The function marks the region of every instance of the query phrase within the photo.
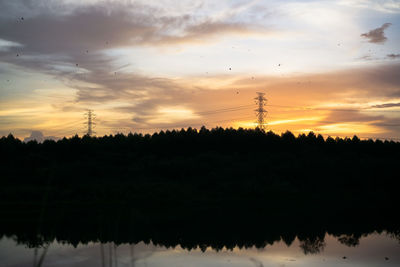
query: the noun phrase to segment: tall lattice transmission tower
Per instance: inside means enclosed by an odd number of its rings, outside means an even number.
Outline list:
[[[95,112],[94,114],[93,110],[89,109],[85,114],[86,118],[87,118],[87,122],[85,123],[87,126],[87,131],[86,135],[91,136],[95,133],[93,130],[95,126],[96,123],[93,121],[96,119]]]
[[[255,98],[255,102],[257,105],[258,106],[256,110],[255,108],[257,120],[257,128],[261,130],[265,130],[266,126],[265,118],[267,114],[267,110],[263,109],[266,105],[267,99],[264,97],[265,93],[257,92],[257,97]]]

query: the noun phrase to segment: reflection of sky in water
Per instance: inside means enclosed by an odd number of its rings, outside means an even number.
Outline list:
[[[279,242],[260,250],[254,248],[250,249],[235,249],[231,251],[224,250],[217,252],[210,249],[203,253],[199,249],[188,251],[180,248],[168,249],[140,243],[132,247],[128,245],[121,245],[116,248],[109,244],[103,245],[105,263],[102,265],[101,250],[99,243],[91,243],[87,245],[80,245],[76,248],[56,242],[51,244],[46,255],[42,266],[87,266],[111,266],[109,254],[111,248],[112,258],[112,266],[115,266],[115,254],[117,259],[117,266],[133,266],[137,267],[154,266],[169,266],[173,267],[186,266],[247,266],[251,267],[274,266],[400,266],[400,245],[398,241],[385,235],[374,234],[367,237],[361,237],[359,247],[348,247],[338,242],[336,238],[327,235],[325,239],[326,245],[325,249],[319,254],[305,255],[300,248],[300,242],[296,239],[291,246],[287,247],[283,242]],[[33,266],[34,250],[27,248],[23,245],[18,245],[11,239],[3,238],[0,242],[0,265],[7,267]],[[43,249],[37,251],[39,259]]]

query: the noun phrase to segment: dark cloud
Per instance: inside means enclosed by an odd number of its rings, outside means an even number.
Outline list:
[[[0,17],[0,39],[17,42],[25,46],[23,50],[43,54],[69,54],[73,53],[80,54],[88,50],[95,51],[133,45],[159,45],[198,41],[207,41],[211,37],[223,34],[242,33],[262,30],[250,25],[225,21],[212,21],[185,14],[173,16],[165,16],[157,8],[131,2],[110,5],[103,3],[98,3],[93,5],[81,6],[68,12],[49,12],[46,8],[42,14],[26,18],[22,23],[8,17]],[[10,4],[7,8],[12,9]]]
[[[133,2],[116,2],[110,5],[105,2],[99,2],[95,4],[78,6],[57,4],[53,1],[37,1],[38,5],[32,5],[32,1],[25,0],[0,5],[5,13],[18,14],[17,9],[21,9],[21,15],[27,8],[32,10],[31,16],[26,16],[23,22],[19,21],[13,16],[0,16],[0,39],[21,45],[8,47],[6,51],[0,51],[0,60],[5,62],[55,75],[73,74],[72,66],[83,68],[89,72],[111,70],[113,57],[104,53],[111,49],[139,45],[173,45],[178,43],[195,42],[206,42],[215,37],[219,37],[224,34],[242,33],[266,30],[250,25],[226,21],[214,21],[200,17],[186,14],[171,16],[165,15],[157,8]],[[42,3],[49,3],[49,7]]]
[[[400,128],[400,118],[391,116],[393,115],[389,116],[385,112],[380,113],[367,110],[363,110],[359,110],[347,111],[340,111],[338,110],[330,111],[328,115],[324,119],[317,122],[318,125],[349,123],[351,124],[355,124],[370,125],[368,126],[379,128],[385,132],[389,136],[397,136]],[[319,127],[316,127],[317,130],[320,130]]]
[[[191,25],[185,29],[188,34],[188,36],[195,38],[195,36],[201,36],[214,35],[222,33],[248,33],[252,31],[252,30],[257,31],[262,31],[264,30],[260,28],[256,30],[254,26],[253,30],[249,25],[245,25],[240,23],[225,23],[219,22],[207,21],[202,23],[194,25]]]
[[[82,7],[74,13],[65,15],[51,14],[45,14],[27,19],[22,23],[16,23],[11,20],[2,20],[0,26],[0,38],[11,41],[15,41],[24,45],[24,50],[41,54],[60,54],[83,53],[87,50],[94,51],[125,46],[132,44],[147,43],[154,41],[160,41],[161,37],[160,28],[167,28],[183,18],[157,19],[140,13],[134,14],[124,9],[116,9],[108,10],[99,6]]]
[[[400,140],[400,139],[398,139],[400,128],[400,119],[398,116],[397,118],[393,117],[385,117],[385,119],[383,120],[371,123],[371,125],[378,127],[384,131],[390,139],[395,139]]]
[[[400,54],[388,54],[386,57],[390,59],[395,59],[400,58]]]
[[[371,55],[365,55],[360,57],[357,59],[364,60],[368,60],[366,61],[375,60],[378,58],[376,58]]]
[[[360,92],[364,91],[372,96],[378,96],[391,98],[392,97],[400,97],[400,75],[397,74],[400,73],[400,64],[389,64],[387,65],[380,66],[369,68],[361,69],[354,71],[348,71],[347,75],[348,79],[354,81],[353,87],[360,89]],[[351,77],[352,74],[355,77]],[[355,84],[357,80],[358,84]]]
[[[361,34],[361,36],[367,38],[369,43],[375,43],[379,44],[384,43],[387,39],[387,38],[384,34],[385,29],[386,29],[391,25],[393,25],[390,23],[384,23],[381,27],[374,29],[366,33]]]
[[[400,107],[400,103],[387,103],[383,104],[371,106],[371,108],[385,108],[396,107]]]
[[[332,110],[334,111],[330,111],[328,116],[327,116],[322,120],[320,122],[326,124],[344,123],[353,122],[362,122],[364,123],[381,121],[385,119],[386,118],[382,115],[373,115],[362,113],[362,110],[342,110],[344,111],[338,110]]]

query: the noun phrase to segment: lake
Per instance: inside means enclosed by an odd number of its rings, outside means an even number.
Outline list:
[[[210,247],[205,248],[185,249],[180,246],[166,248],[161,245],[146,244],[142,242],[135,244],[122,244],[116,245],[112,242],[105,243],[91,242],[84,244],[79,243],[76,247],[61,241],[54,241],[48,244],[43,244],[36,248],[16,243],[15,238],[3,237],[0,241],[0,252],[1,266],[8,267],[37,266],[65,266],[86,267],[97,266],[101,267],[108,266],[134,266],[138,267],[153,266],[175,267],[182,266],[247,266],[251,267],[274,266],[372,266],[400,266],[400,241],[387,232],[374,233],[360,237],[357,245],[345,245],[337,238],[327,233],[323,239],[314,242],[300,241],[297,237],[289,246],[281,240],[261,248],[250,247],[246,248],[235,247],[231,249],[224,248],[218,251]]]

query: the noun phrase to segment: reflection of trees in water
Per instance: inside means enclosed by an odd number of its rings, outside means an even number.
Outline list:
[[[105,258],[104,251],[104,247],[103,243],[100,243],[100,253],[101,257],[102,267],[105,267]]]
[[[259,260],[254,258],[249,258],[249,260],[253,263],[255,263],[253,264],[257,267],[264,267],[263,263]]]
[[[38,258],[37,258],[40,251],[40,247],[35,247],[34,249],[34,253],[33,266],[36,267],[41,267],[43,263],[45,257],[47,253],[48,249],[50,245],[51,244],[47,244],[43,247],[42,252],[38,260]]]
[[[300,241],[300,247],[304,253],[305,254],[315,254],[319,253],[323,251],[326,245],[324,238],[318,237],[314,238],[307,238],[304,240]]]
[[[124,243],[119,243],[119,245],[113,242],[100,242],[99,244],[101,265],[103,267],[118,267],[118,265],[135,267],[136,263],[140,260],[142,264],[147,265],[146,260],[158,250],[157,246],[163,246],[161,243],[155,244],[151,242],[146,242],[145,250],[142,248],[135,252],[135,246],[132,242],[129,246],[129,257],[122,261],[118,262],[117,248]],[[285,235],[286,242],[283,237],[279,240],[285,243],[289,246],[293,243],[292,239],[298,239],[300,243],[299,247],[305,255],[322,253],[326,246],[325,238],[327,233],[317,235],[305,235],[303,232],[301,235],[292,237],[292,235]],[[367,238],[368,234],[354,233],[342,234],[334,235],[341,244],[351,247],[355,247],[359,245],[359,240],[362,236]],[[33,266],[38,267],[42,266],[50,245],[48,239],[44,245],[38,245],[34,249],[34,255]],[[220,251],[222,245],[220,243],[217,249],[207,243],[203,243],[196,246],[200,251],[205,252],[208,247],[211,247],[217,251]],[[249,243],[246,245],[236,245],[230,244],[232,251],[234,248],[245,249],[257,247]],[[264,266],[262,262],[255,258],[248,258],[256,267],[262,267]],[[386,236],[400,240],[398,233],[390,233],[386,232]],[[165,248],[172,248],[176,245],[168,245],[167,240],[164,245]],[[274,244],[265,243],[265,246]],[[64,244],[69,243],[60,241]],[[192,249],[186,247],[189,251]],[[154,247],[150,244],[157,245]],[[183,248],[186,246],[179,245]],[[377,232],[371,232],[372,234]]]
[[[338,236],[338,241],[342,244],[344,244],[350,247],[355,247],[359,245],[359,240],[361,236],[357,235],[357,236],[354,234],[350,234],[352,235],[343,235],[339,237]]]
[[[389,238],[390,237],[397,240],[399,243],[400,245],[400,230],[398,230],[396,231],[388,234]]]
[[[117,250],[118,246],[113,242],[110,242],[106,243],[100,243],[99,245],[100,249],[101,265],[103,267],[118,267],[118,263],[121,263],[121,262],[118,262]],[[155,252],[151,250],[143,252],[135,256],[135,251],[134,244],[130,244],[129,247],[129,254],[130,254],[127,260],[128,261],[122,262],[123,266],[126,266],[135,267],[135,263],[139,260],[144,260],[149,257]],[[105,252],[105,247],[108,247],[108,256]],[[146,266],[146,262],[142,262],[145,264]]]
[[[176,240],[171,236],[166,236],[161,239],[157,239],[150,241],[146,239],[129,239],[119,240],[115,236],[115,243],[104,240],[99,240],[99,254],[101,261],[103,267],[119,266],[117,250],[119,245],[130,243],[129,253],[130,253],[129,261],[124,264],[134,267],[137,260],[143,260],[151,256],[157,249],[149,247],[144,251],[135,252],[134,245],[142,241],[146,245],[161,246],[167,248],[172,248],[179,246],[187,250],[198,249],[203,252],[210,248],[218,252],[224,249],[231,250],[235,249],[264,248],[269,245],[273,245],[276,242],[284,242],[288,247],[293,244],[293,240],[298,239],[300,243],[300,247],[304,254],[314,254],[322,252],[326,246],[325,239],[327,232],[321,232],[317,234],[310,232],[304,232],[298,235],[284,234],[280,237],[263,242],[259,240],[251,240],[250,237],[242,237],[245,239],[223,239],[217,238],[204,240],[199,243],[201,236],[193,236]],[[54,236],[52,237],[46,237],[39,235],[30,237],[25,236],[20,239],[17,237],[12,238],[19,244],[24,244],[31,248],[34,248],[34,266],[41,266],[43,262],[50,244],[56,240],[61,243],[76,246],[71,240],[63,240]],[[338,233],[330,233],[331,236],[336,238],[341,244],[351,247],[355,247],[359,245],[359,241],[361,237],[366,237],[377,232],[385,234],[389,237],[400,241],[400,236],[398,232],[380,231],[371,231],[363,232]],[[90,240],[80,240],[74,239],[73,242],[84,243],[92,242]]]
[[[134,267],[135,266],[134,253],[134,245],[132,244],[130,244],[130,253],[131,263],[131,267]]]
[[[286,233],[281,236],[281,240],[289,247],[293,242],[295,240],[296,236],[294,233]]]
[[[115,243],[111,242],[109,243],[108,244],[108,267],[112,267],[113,266],[118,267],[117,247],[117,246]],[[100,246],[100,254],[102,265],[102,267],[106,267],[107,260],[106,259],[104,249],[104,243],[100,243],[99,248]]]
[[[114,251],[113,249],[114,255],[114,264],[115,262],[114,266],[117,267],[118,267],[117,256],[117,248],[116,244],[113,244]]]

